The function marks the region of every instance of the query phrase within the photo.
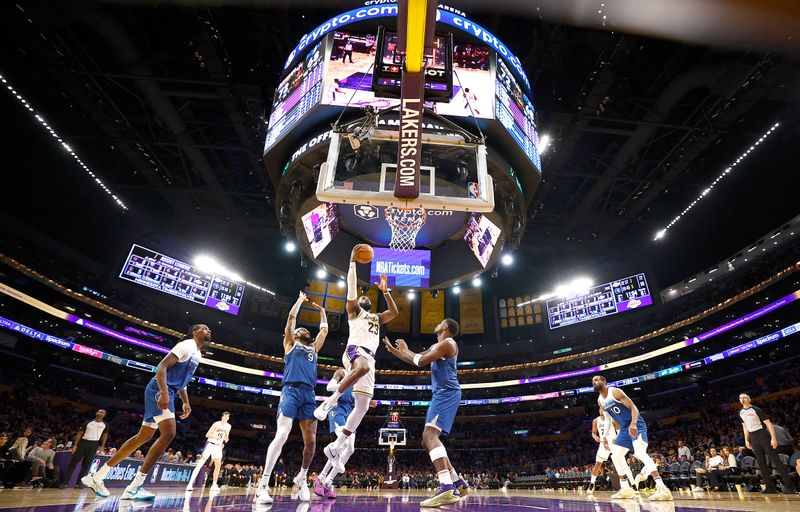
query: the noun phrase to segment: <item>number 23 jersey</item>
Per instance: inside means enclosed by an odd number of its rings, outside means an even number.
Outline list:
[[[348,345],[354,345],[366,348],[374,355],[377,351],[380,341],[380,321],[377,314],[370,313],[361,308],[356,318],[348,320],[349,328],[349,334]]]

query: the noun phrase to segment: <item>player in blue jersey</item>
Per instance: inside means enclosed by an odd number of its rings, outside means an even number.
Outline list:
[[[317,495],[332,499],[337,497],[332,487],[333,479],[345,470],[344,466],[355,451],[355,432],[347,440],[347,444],[342,454],[333,460],[328,459],[323,469],[314,483],[314,491]],[[337,404],[328,412],[329,430],[335,436],[345,426],[347,418],[353,410],[354,402],[352,388],[348,388],[339,398]],[[339,388],[340,383],[348,373],[342,368],[336,371],[327,386],[327,391],[334,392]]]
[[[203,345],[211,340],[211,331],[205,324],[197,324],[190,328],[189,337],[175,345],[156,367],[156,374],[146,386],[144,396],[144,417],[142,425],[138,433],[123,444],[112,458],[94,473],[85,476],[80,480],[84,485],[93,489],[98,496],[106,497],[110,494],[103,482],[110,470],[151,439],[157,430],[161,434],[148,451],[145,459],[132,482],[126,488],[121,499],[126,500],[153,500],[155,495],[144,489],[143,484],[149,472],[167,448],[176,435],[175,407],[174,402],[176,395],[180,397],[182,402],[182,413],[179,419],[185,419],[190,415],[191,409],[186,388],[199,364],[201,356],[200,349]]]
[[[599,393],[598,404],[606,414],[602,440],[605,450],[609,449],[612,419],[619,425],[619,431],[610,448],[612,460],[620,480],[621,488],[619,492],[611,496],[612,499],[634,498],[637,494],[628,481],[630,470],[625,459],[626,454],[632,450],[635,457],[643,463],[647,471],[651,473],[656,483],[656,491],[649,499],[653,501],[671,501],[673,497],[661,478],[655,463],[647,453],[648,439],[647,425],[632,400],[620,389],[612,386],[608,386],[606,378],[600,375],[595,375],[592,379],[593,388]]]
[[[406,343],[400,338],[393,345],[388,338],[384,338],[384,344],[389,352],[407,363],[422,366],[431,365],[431,385],[433,394],[427,413],[422,442],[436,468],[440,485],[438,492],[432,497],[419,503],[421,507],[436,507],[458,502],[460,497],[466,496],[469,492],[469,486],[457,473],[450,462],[445,448],[439,436],[447,436],[452,426],[461,400],[461,391],[457,376],[457,363],[458,347],[453,338],[459,331],[459,324],[454,320],[446,317],[435,329],[437,342],[419,355],[409,350]]]
[[[285,364],[281,395],[278,406],[277,429],[275,436],[268,449],[264,469],[255,494],[254,503],[259,506],[272,503],[272,498],[269,494],[269,479],[291,430],[294,420],[298,421],[303,437],[304,447],[301,468],[293,481],[299,487],[298,496],[302,501],[309,501],[310,493],[307,483],[307,473],[315,450],[317,423],[314,413],[316,402],[314,390],[317,378],[317,354],[324,344],[328,331],[325,309],[311,301],[301,292],[298,299],[289,312],[283,340]],[[319,333],[313,341],[309,330],[303,327],[295,328],[297,316],[301,306],[306,301],[320,312]]]

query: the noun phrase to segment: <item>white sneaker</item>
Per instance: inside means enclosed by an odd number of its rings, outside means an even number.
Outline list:
[[[126,488],[123,494],[120,499],[123,500],[132,500],[139,501],[154,500],[156,495],[144,489],[143,486],[140,486],[135,489]]]
[[[210,487],[210,491],[220,491],[220,487],[215,483]]]
[[[649,501],[672,501],[673,497],[670,490],[665,487],[657,488],[654,494],[649,497]]]
[[[82,477],[81,482],[83,485],[93,490],[97,496],[102,497],[106,497],[110,496],[110,493],[105,486],[103,480],[96,480],[93,473]]]
[[[332,461],[336,461],[339,456],[343,453],[343,450],[339,449],[335,446],[337,441],[333,441],[324,447],[323,452],[328,459]]]
[[[338,404],[338,400],[333,401],[331,396],[326,399],[315,409],[313,414],[318,421],[323,421],[327,418],[329,411],[333,408]]]
[[[702,487],[696,487],[692,488],[691,492],[696,493],[700,493],[705,492],[705,489]]]
[[[269,476],[262,476],[260,480],[257,488],[255,493],[254,502],[255,505],[262,505],[271,504],[273,500],[269,493],[269,486],[268,484],[269,480]]]
[[[632,488],[628,487],[622,489],[613,495],[612,494],[611,499],[631,499],[636,497],[636,492]]]
[[[299,476],[294,478],[293,482],[298,488],[298,498],[300,501],[307,502],[310,500],[310,491],[307,483],[307,479]]]

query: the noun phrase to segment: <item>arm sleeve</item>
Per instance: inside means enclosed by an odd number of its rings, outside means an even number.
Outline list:
[[[357,283],[357,279],[356,266],[354,262],[351,262],[349,268],[347,278],[347,300],[352,301],[356,300],[358,296]]]

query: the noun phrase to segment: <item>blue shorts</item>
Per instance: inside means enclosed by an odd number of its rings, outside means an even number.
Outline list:
[[[628,431],[630,425],[629,423],[624,425],[620,425],[620,430],[613,444],[624,447],[632,451],[634,450],[633,443],[635,439],[631,437]],[[641,439],[644,443],[648,443],[647,430],[647,426],[641,415],[637,421],[637,425],[638,435],[636,439]]]
[[[334,433],[337,426],[344,426],[346,422],[347,418],[352,411],[352,407],[347,407],[337,406],[330,410],[328,415],[329,427],[330,433]]]
[[[427,412],[425,425],[435,427],[444,434],[449,434],[451,428],[457,413],[461,398],[461,389],[436,390],[433,395]]]
[[[144,410],[143,425],[153,428],[157,428],[158,423],[166,419],[175,418],[175,406],[174,404],[176,392],[168,387],[169,399],[168,410],[160,410],[157,405],[158,400],[160,396],[160,392],[155,377],[148,384],[145,389],[144,398]]]
[[[284,416],[296,420],[316,420],[313,413],[317,405],[313,388],[305,386],[295,386],[285,385],[282,389],[278,409]]]

